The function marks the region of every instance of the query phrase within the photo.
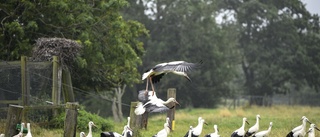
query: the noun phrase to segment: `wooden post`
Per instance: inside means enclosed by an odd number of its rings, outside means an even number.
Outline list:
[[[59,101],[58,99],[59,93],[58,86],[59,88],[58,83],[58,73],[59,65],[59,61],[57,56],[53,56],[53,70],[52,74],[53,72],[52,81],[52,99],[53,105],[58,105]],[[56,109],[53,109],[53,116],[56,116],[58,113]]]
[[[30,98],[29,100],[30,94],[30,85],[28,77],[27,64],[27,57],[25,56],[21,56],[21,84],[22,98],[21,96],[22,100],[22,105],[24,106],[28,106],[29,104]]]
[[[63,69],[62,80],[62,84],[63,82],[62,86],[64,98],[65,103],[66,102],[75,102],[74,94],[73,89],[71,75],[69,70],[67,69]]]
[[[16,129],[16,125],[19,123],[21,123],[22,114],[23,110],[23,106],[13,105],[9,105],[9,107],[7,115],[7,120],[5,132],[6,137],[11,137],[19,133],[17,131]]]
[[[171,109],[167,112],[167,117],[169,117],[170,121],[169,123],[172,131],[174,131],[175,127],[175,107]],[[174,88],[169,88],[167,92],[167,96],[168,100],[170,98],[175,98],[176,100],[176,89]],[[174,103],[169,104],[170,106],[173,105],[177,105]]]
[[[66,105],[66,113],[64,125],[64,137],[75,137],[76,135],[77,119],[78,111],[77,111],[79,104],[75,102],[67,102]]]
[[[143,129],[143,128],[147,129],[148,119],[148,113],[144,113],[143,115],[136,115],[134,112],[134,111],[136,107],[138,102],[131,102],[130,112],[130,116],[131,120],[130,123],[131,127],[134,131],[138,131],[138,129]]]

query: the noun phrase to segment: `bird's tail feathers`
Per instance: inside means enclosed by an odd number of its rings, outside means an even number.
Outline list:
[[[142,103],[140,102],[138,102],[138,103],[134,112],[135,112],[136,115],[141,115],[145,113],[146,109],[144,108]]]
[[[144,73],[143,72],[142,79],[142,80],[146,79],[152,71],[151,69],[150,71],[148,71]]]

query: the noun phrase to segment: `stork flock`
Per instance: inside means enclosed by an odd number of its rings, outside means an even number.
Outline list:
[[[250,125],[249,124],[246,117],[243,118],[241,127],[234,131],[231,135],[231,137],[269,137],[274,122],[270,122],[268,129],[260,131],[259,124],[259,120],[261,119],[260,114],[256,115],[256,123],[246,131],[245,128],[246,124]],[[316,125],[312,123],[304,116],[301,117],[302,124],[292,129],[286,136],[287,137],[304,137],[308,134],[308,137],[315,137],[315,132],[313,131],[317,130],[320,131],[320,130]],[[202,117],[198,117],[198,123],[195,127],[191,126],[190,125],[189,129],[184,136],[185,137],[198,137],[202,134],[203,124],[208,125]],[[130,127],[129,122],[130,124],[130,117],[128,117],[128,122],[126,126],[125,124],[122,134],[121,134],[114,132],[103,132],[101,133],[101,137],[132,137],[133,133],[131,128]],[[169,134],[171,130],[170,123],[169,125],[170,119],[167,117],[164,124],[163,125],[163,129],[156,133],[151,137],[167,137]],[[214,131],[215,132],[206,134],[204,137],[220,137],[218,127],[217,125],[214,125]],[[84,132],[80,132],[80,137],[92,137],[92,129],[91,131],[92,126],[95,126],[91,120],[88,125],[89,125],[89,131],[87,135],[86,136]],[[310,123],[310,127],[307,131],[307,122]]]

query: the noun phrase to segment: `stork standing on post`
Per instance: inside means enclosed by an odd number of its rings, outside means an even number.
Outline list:
[[[148,91],[146,96],[145,97],[143,91],[139,91],[138,100],[142,102],[140,102],[138,103],[134,112],[135,112],[136,115],[141,115],[145,113],[146,112],[150,113],[161,112],[165,112],[175,107],[175,105],[171,107],[167,105],[170,103],[173,102],[176,104],[180,105],[176,100],[175,98],[170,98],[166,101],[164,101],[156,96],[156,94],[152,95],[153,93],[153,91]]]
[[[192,81],[191,80],[187,74],[187,72],[191,71],[192,70],[201,64],[202,64],[202,60],[198,63],[190,63],[183,61],[171,61],[173,62],[162,63],[158,64],[152,68],[147,70],[142,76],[142,80],[147,79],[146,88],[146,93],[144,94],[147,94],[148,88],[148,84],[150,80],[153,92],[152,96],[153,95],[155,91],[154,88],[153,83],[155,83],[159,82],[162,77],[166,74],[168,73],[172,73],[183,76],[190,81]]]

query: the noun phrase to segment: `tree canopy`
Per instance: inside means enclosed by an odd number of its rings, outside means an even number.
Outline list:
[[[38,38],[45,37],[51,37],[66,38],[75,40],[83,46],[81,56],[77,56],[77,68],[73,72],[75,86],[85,89],[106,89],[118,86],[120,84],[126,84],[131,85],[138,82],[138,78],[139,74],[136,68],[142,63],[141,58],[144,51],[143,44],[138,38],[148,34],[143,24],[132,20],[125,20],[120,14],[120,10],[128,6],[127,0],[97,0],[89,1],[69,0],[71,1],[59,0],[52,1],[42,0],[33,1],[27,0],[23,1],[17,0],[3,2],[0,5],[1,30],[0,39],[0,58],[7,61],[19,59],[21,55],[30,55],[32,51],[33,45]]]

